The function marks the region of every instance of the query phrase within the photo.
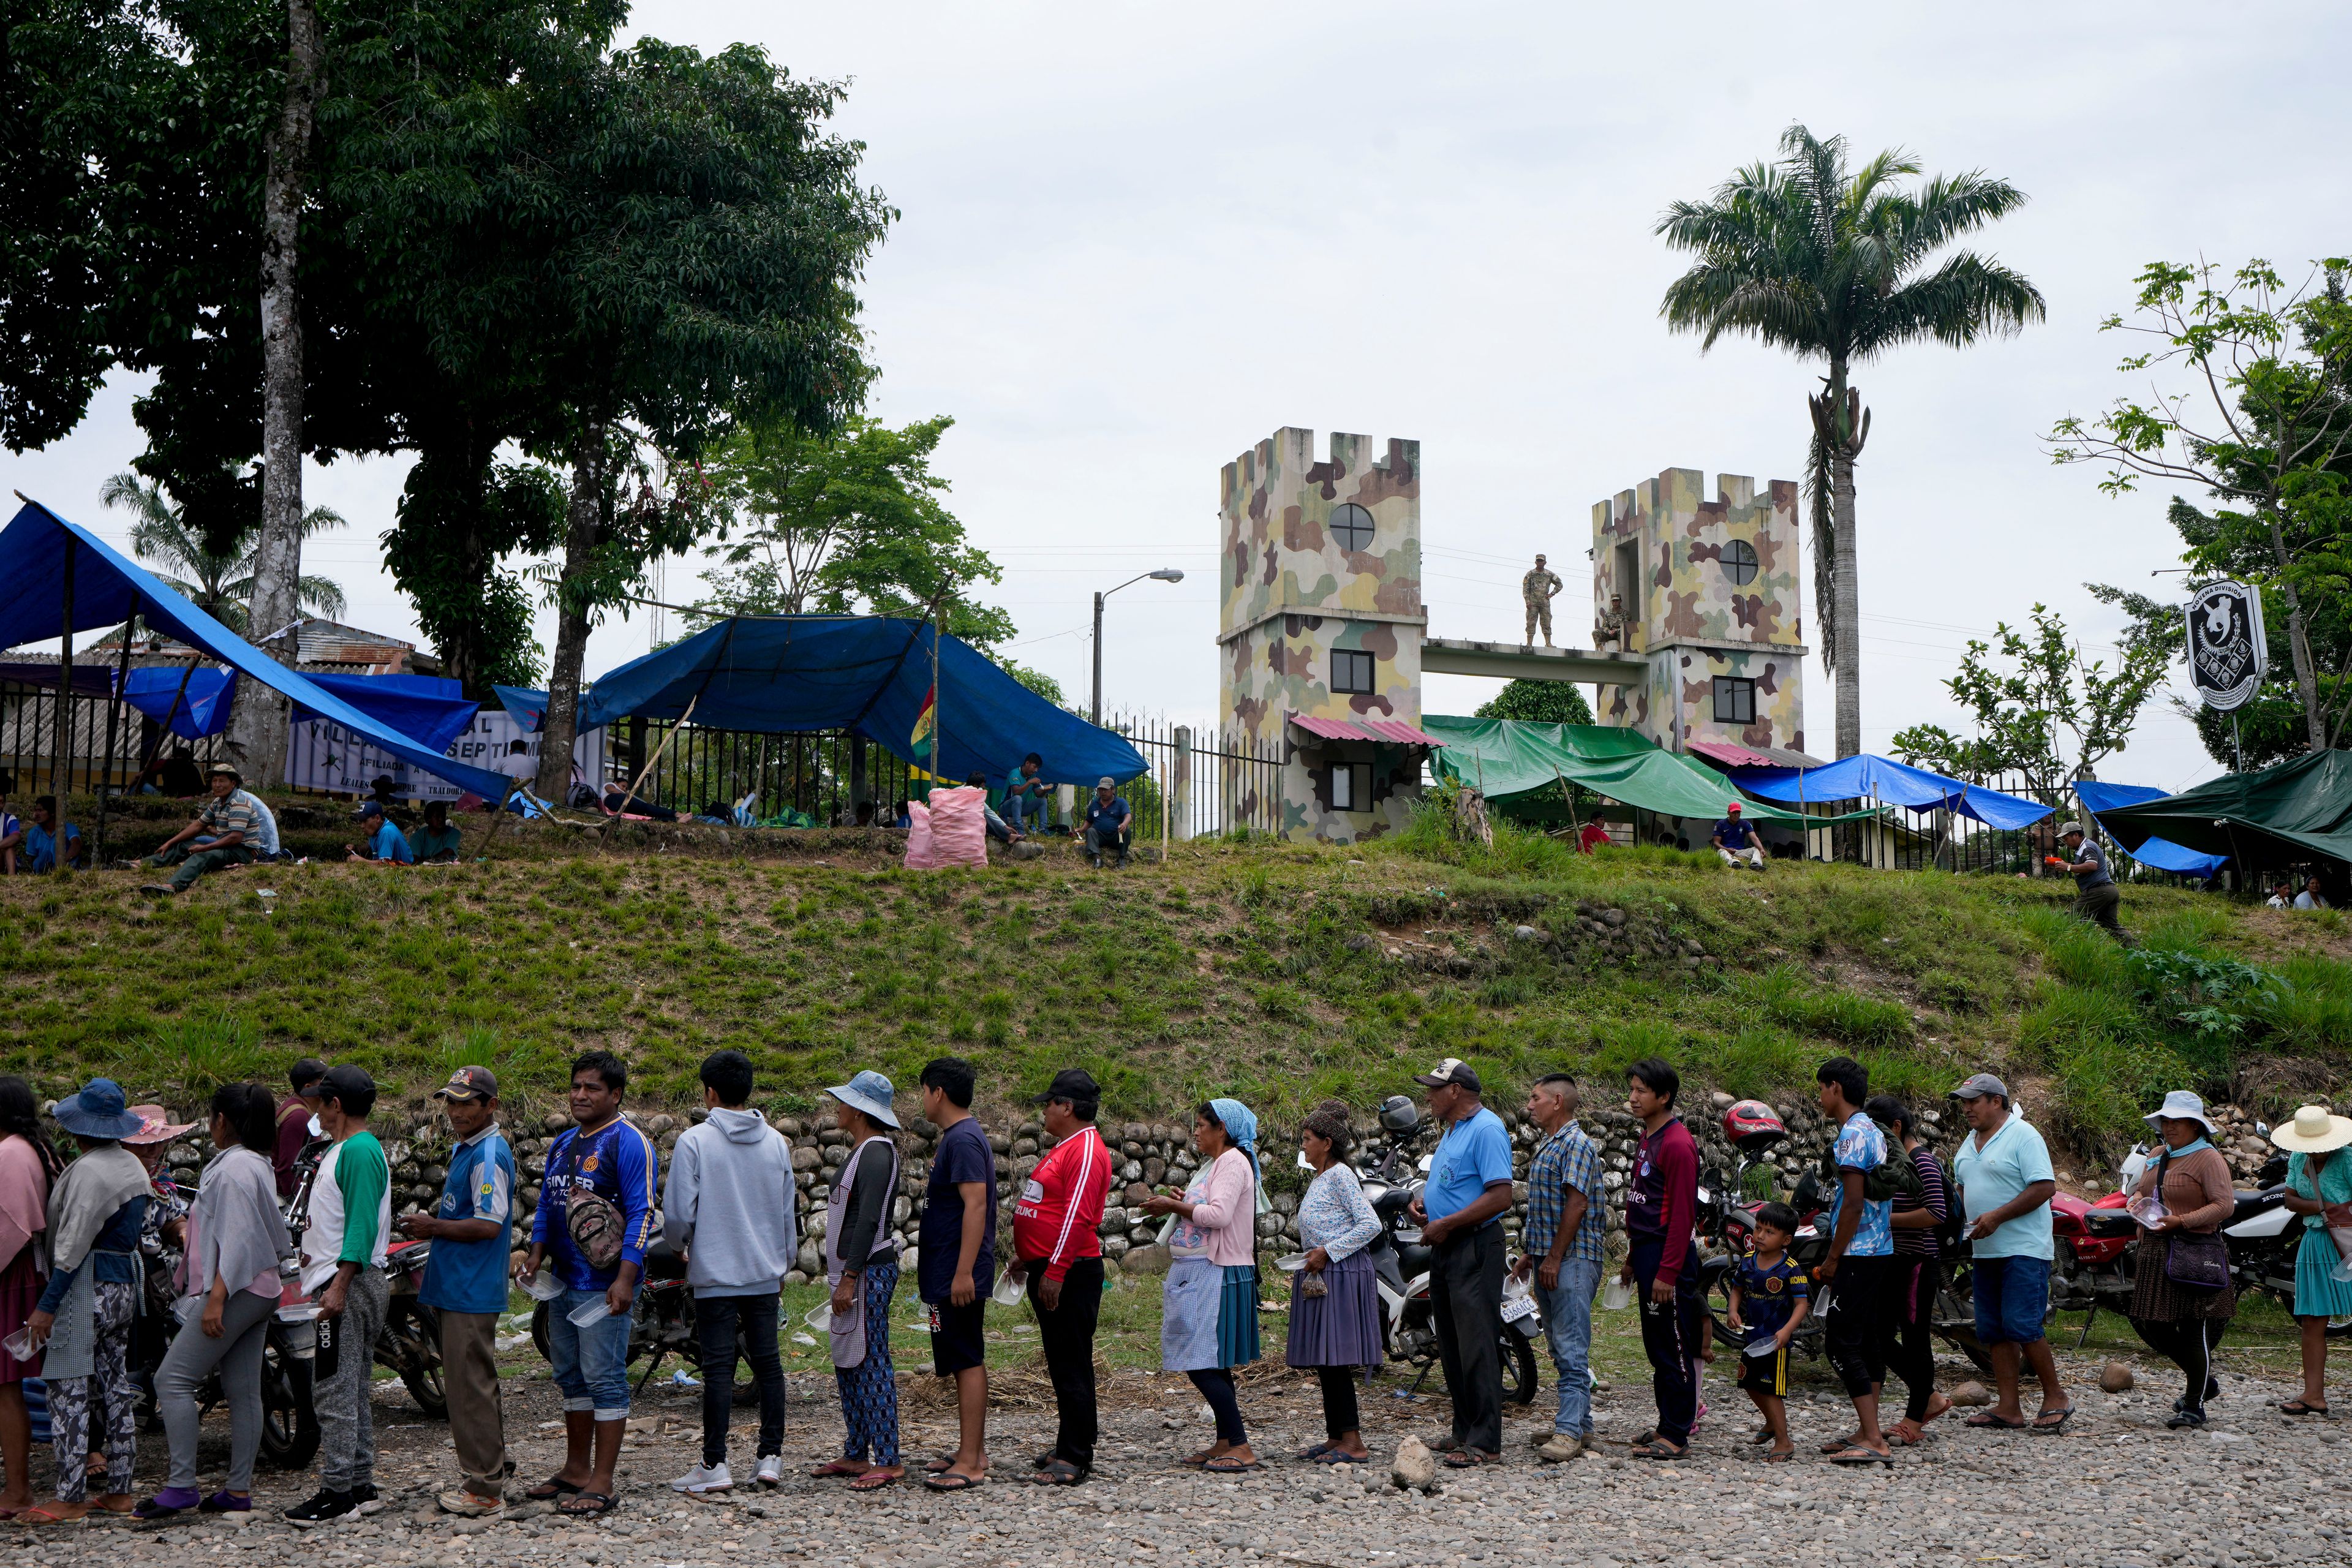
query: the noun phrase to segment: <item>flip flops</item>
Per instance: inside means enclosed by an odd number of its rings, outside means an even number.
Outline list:
[[[1892,1468],[1895,1462],[1892,1454],[1883,1454],[1856,1443],[1830,1457],[1830,1463],[1844,1466],[1856,1466],[1877,1464]]]
[[[1687,1447],[1677,1447],[1661,1439],[1654,1439],[1637,1446],[1631,1450],[1630,1457],[1640,1459],[1660,1461],[1676,1461],[1687,1457],[1689,1450]]]
[[[858,1478],[866,1473],[867,1468],[864,1463],[844,1459],[834,1459],[809,1471],[810,1479]]]
[[[528,1500],[545,1501],[577,1495],[582,1491],[581,1486],[558,1477],[552,1477],[527,1489],[524,1495]]]
[[[848,1489],[854,1492],[867,1493],[878,1491],[896,1484],[901,1478],[884,1469],[867,1469],[852,1480]]]
[[[1262,1461],[1240,1461],[1227,1454],[1208,1461],[1202,1467],[1206,1474],[1226,1476],[1238,1475],[1264,1470],[1265,1467]]]
[[[2043,1410],[2037,1415],[2029,1426],[2028,1430],[2034,1435],[2054,1436],[2063,1434],[2075,1414],[2075,1407],[2071,1405],[2061,1411]]]
[[[2297,1395],[2281,1404],[2278,1408],[2283,1414],[2294,1416],[2316,1416],[2322,1419],[2332,1419],[2330,1407],[2324,1404],[2315,1405]]]
[[[948,1471],[927,1475],[923,1483],[927,1489],[936,1492],[958,1492],[976,1489],[985,1484],[985,1476],[973,1477]]]
[[[1995,1412],[1987,1411],[1967,1418],[1963,1424],[1969,1428],[2006,1431],[2025,1430],[2029,1424],[2022,1419],[2014,1420],[2001,1416]]]
[[[1050,1459],[1039,1468],[1033,1479],[1037,1484],[1055,1486],[1075,1486],[1081,1483],[1086,1478],[1085,1472],[1070,1462],[1056,1457]]]
[[[556,1504],[556,1511],[563,1517],[576,1519],[592,1519],[605,1516],[618,1508],[620,1500],[614,1494],[575,1489],[572,1494]]]

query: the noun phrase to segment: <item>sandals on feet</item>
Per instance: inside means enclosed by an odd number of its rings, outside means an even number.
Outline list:
[[[2043,1410],[2035,1416],[2029,1427],[2030,1432],[2038,1435],[2060,1435],[2064,1431],[2075,1412],[2075,1408],[2071,1405],[2059,1411]]]
[[[2010,1419],[1990,1410],[1966,1418],[1964,1425],[1969,1428],[2011,1431],[2026,1429],[2028,1423],[2021,1419]]]
[[[581,1486],[558,1477],[552,1477],[527,1489],[524,1496],[533,1500],[551,1500],[581,1494]]]
[[[876,1492],[897,1483],[900,1476],[880,1468],[866,1469],[851,1481],[849,1489],[855,1492]]]
[[[1228,1454],[1207,1461],[1202,1467],[1205,1473],[1215,1475],[1238,1475],[1264,1470],[1264,1462],[1255,1460],[1242,1461]]]
[[[2294,1416],[2314,1415],[2325,1419],[2331,1418],[2330,1407],[2324,1404],[2315,1405],[2298,1395],[2283,1403],[2278,1407],[2283,1414]]]
[[[1640,1459],[1667,1461],[1683,1459],[1689,1453],[1687,1447],[1677,1447],[1661,1439],[1654,1439],[1632,1448],[1630,1457]]]
[[[1840,1465],[1853,1466],[1878,1464],[1892,1468],[1895,1462],[1891,1453],[1884,1454],[1856,1443],[1830,1457],[1830,1462]]]
[[[951,1471],[944,1471],[928,1475],[924,1480],[925,1489],[937,1492],[957,1492],[976,1489],[985,1484],[985,1476],[970,1476]]]
[[[866,1474],[867,1467],[862,1462],[838,1458],[813,1468],[809,1473],[811,1479],[857,1478]]]
[[[1500,1456],[1472,1447],[1465,1447],[1446,1454],[1442,1461],[1446,1468],[1465,1469],[1500,1462]]]
[[[1086,1478],[1085,1472],[1069,1461],[1056,1457],[1039,1467],[1033,1479],[1038,1484],[1066,1487],[1080,1484]]]
[[[615,1494],[574,1489],[572,1494],[557,1503],[556,1511],[563,1516],[572,1518],[596,1518],[608,1514],[617,1509],[619,1500]]]

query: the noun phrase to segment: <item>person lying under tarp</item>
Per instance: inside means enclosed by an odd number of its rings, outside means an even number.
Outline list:
[[[990,837],[1007,844],[1024,841],[1024,836],[1019,829],[1010,826],[983,795],[982,806],[985,830]],[[965,782],[968,786],[987,790],[987,774],[976,772],[968,776]]]
[[[209,772],[210,797],[196,818],[166,840],[157,852],[137,863],[149,868],[177,867],[169,883],[143,883],[141,891],[169,896],[183,892],[208,872],[253,862],[259,847],[261,817],[255,797],[244,791],[240,771],[226,763],[215,763]]]
[[[416,858],[405,836],[386,816],[380,801],[372,798],[362,802],[359,812],[360,819],[368,836],[363,848],[346,842],[347,858],[352,861],[367,861],[387,864],[414,865]]]
[[[609,785],[602,802],[603,810],[612,816],[633,816],[661,822],[677,822],[679,815],[673,809],[646,801],[631,794],[626,786],[616,782]]]

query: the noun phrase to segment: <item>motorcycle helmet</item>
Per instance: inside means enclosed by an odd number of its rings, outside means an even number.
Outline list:
[[[1383,1129],[1394,1134],[1413,1131],[1420,1124],[1420,1111],[1413,1099],[1399,1094],[1389,1097],[1382,1102],[1379,1113],[1379,1121]]]
[[[1787,1133],[1782,1118],[1768,1104],[1759,1100],[1741,1100],[1725,1110],[1721,1128],[1727,1141],[1745,1152],[1757,1155],[1786,1139]]]

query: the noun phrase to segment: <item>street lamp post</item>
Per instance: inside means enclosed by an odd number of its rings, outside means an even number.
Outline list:
[[[1092,695],[1090,708],[1091,721],[1099,727],[1101,721],[1102,661],[1102,625],[1105,602],[1109,595],[1134,583],[1147,579],[1175,583],[1182,581],[1184,574],[1179,569],[1160,569],[1139,575],[1106,591],[1098,591],[1093,596],[1093,650]]]

